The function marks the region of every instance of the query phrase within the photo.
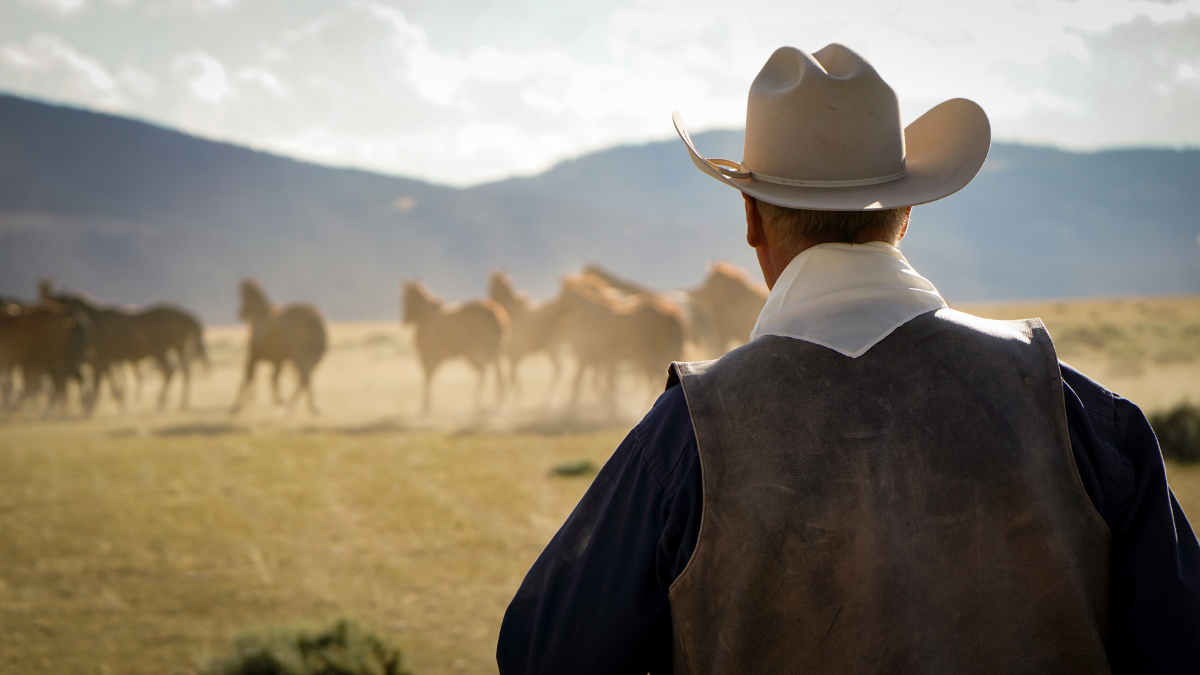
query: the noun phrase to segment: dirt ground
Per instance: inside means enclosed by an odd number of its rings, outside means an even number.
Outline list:
[[[482,407],[475,404],[475,373],[461,363],[449,363],[436,379],[432,416],[419,417],[420,377],[408,333],[395,322],[333,324],[330,351],[315,377],[319,417],[299,408],[289,415],[270,404],[264,367],[254,403],[236,417],[228,414],[241,372],[245,328],[215,327],[206,332],[213,368],[194,377],[191,410],[178,412],[178,389],[171,390],[169,411],[154,410],[159,380],[147,367],[142,393],[122,410],[107,394],[91,420],[72,413],[47,418],[31,410],[0,421],[0,635],[0,673],[187,673],[199,671],[226,652],[237,634],[280,626],[321,626],[340,616],[355,618],[403,650],[417,673],[495,673],[493,650],[503,610],[530,564],[586,488],[591,478],[554,476],[553,467],[584,459],[600,465],[655,396],[648,385],[624,378],[621,416],[611,421],[589,393],[579,415],[565,413],[566,378],[552,386],[549,360],[535,359],[523,368],[523,396],[496,406],[494,381],[486,384]],[[1041,316],[1065,360],[1149,410],[1200,397],[1200,297],[1185,297],[969,306],[961,309],[996,318]],[[1170,478],[1187,512],[1200,515],[1200,468],[1172,466]],[[284,374],[285,396],[294,382]]]

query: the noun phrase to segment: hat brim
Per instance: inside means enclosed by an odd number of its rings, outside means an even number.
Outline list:
[[[976,176],[986,159],[991,143],[990,123],[982,108],[970,100],[958,98],[937,105],[905,128],[906,174],[897,180],[873,185],[848,187],[796,187],[767,182],[751,177],[744,178],[730,177],[722,173],[715,164],[697,151],[678,112],[672,114],[676,129],[686,146],[693,162],[701,171],[730,186],[763,201],[789,208],[848,211],[897,208],[936,201],[962,189]]]

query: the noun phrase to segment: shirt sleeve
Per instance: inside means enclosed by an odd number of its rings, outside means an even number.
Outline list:
[[[1200,666],[1200,544],[1168,484],[1158,443],[1142,411],[1131,402],[1113,394],[1065,364],[1062,369],[1071,442],[1079,472],[1094,505],[1109,526],[1112,536],[1108,656],[1114,673],[1195,673]]]
[[[699,526],[699,463],[694,434],[681,387],[674,387],[662,395],[647,416],[628,434],[598,475],[570,516],[534,563],[505,613],[497,646],[497,661],[502,675],[567,673],[585,675],[592,673],[640,675],[671,673],[671,623],[668,596],[669,586],[690,557],[690,549],[681,552],[681,541],[695,541]]]

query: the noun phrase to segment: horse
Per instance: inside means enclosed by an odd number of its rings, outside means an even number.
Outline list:
[[[690,342],[696,351],[705,354],[709,354],[718,350],[715,321],[711,310],[707,304],[686,290],[675,290],[659,292],[641,284],[622,278],[596,264],[590,264],[584,267],[583,276],[603,283],[608,287],[628,296],[653,295],[675,303],[682,313],[684,320],[685,342]]]
[[[239,284],[240,305],[238,317],[249,324],[251,331],[244,375],[231,412],[237,415],[251,391],[257,363],[261,360],[273,364],[272,389],[276,405],[283,405],[279,389],[279,379],[283,363],[290,362],[298,373],[298,383],[287,405],[289,414],[302,394],[306,392],[309,410],[314,415],[319,414],[311,387],[312,372],[323,357],[327,346],[326,330],[321,313],[315,306],[305,303],[294,303],[281,308],[273,306],[259,283],[255,279],[243,278]]]
[[[767,299],[768,291],[762,284],[751,279],[745,271],[725,261],[717,261],[710,266],[708,275],[702,285],[689,293],[710,309],[713,320],[716,345],[718,353],[724,353],[732,340],[741,343],[747,342]]]
[[[79,381],[81,402],[85,412],[90,413],[95,400],[84,383],[80,367],[88,355],[91,339],[88,319],[55,306],[33,306],[5,303],[0,314],[0,380],[4,408],[17,408],[40,393],[43,377],[50,380],[52,389],[47,406],[47,412],[52,412],[57,405],[65,409],[68,383],[71,378]],[[20,369],[24,388],[19,398],[12,402],[12,373]]]
[[[416,326],[415,344],[424,372],[422,414],[427,415],[431,407],[431,384],[435,371],[444,360],[459,356],[465,357],[477,371],[478,378],[475,397],[477,409],[481,404],[483,386],[488,367],[495,369],[497,386],[497,404],[502,403],[505,395],[505,382],[499,361],[511,336],[511,324],[509,315],[499,303],[489,299],[471,301],[455,305],[448,305],[435,295],[420,281],[412,280],[402,284],[402,323]]]
[[[169,387],[176,370],[172,357],[177,361],[182,379],[181,409],[187,409],[189,403],[191,364],[195,358],[207,367],[208,363],[201,322],[194,314],[177,306],[162,304],[136,310],[101,305],[92,298],[78,293],[55,293],[48,282],[43,281],[39,286],[43,301],[56,304],[72,312],[86,315],[92,327],[93,345],[91,360],[93,371],[92,396],[99,396],[104,379],[108,378],[110,391],[119,404],[124,405],[124,391],[115,380],[113,370],[123,364],[135,366],[143,359],[152,358],[164,377],[157,402],[158,410],[165,408]]]
[[[606,383],[606,399],[611,414],[616,415],[616,367],[620,361],[630,361],[636,370],[653,382],[660,382],[669,364],[682,358],[684,339],[684,316],[676,304],[655,294],[642,294],[626,297],[606,287],[602,280],[585,275],[563,278],[561,294],[556,301],[560,306],[564,333],[575,354],[578,368],[573,384],[570,404],[572,409],[577,409],[584,372],[590,368],[596,371],[599,380]]]
[[[516,394],[520,392],[517,376],[518,365],[525,357],[540,352],[546,353],[553,366],[553,374],[547,390],[547,396],[552,391],[560,376],[561,366],[557,348],[556,322],[561,312],[559,305],[549,302],[534,303],[527,296],[517,291],[510,276],[503,271],[495,271],[489,277],[489,297],[505,309],[511,322],[511,337],[508,343],[509,374],[510,384]]]

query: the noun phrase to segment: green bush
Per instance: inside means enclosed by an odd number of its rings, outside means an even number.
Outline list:
[[[1200,462],[1200,407],[1185,401],[1174,408],[1151,415],[1149,420],[1159,442],[1164,458],[1184,462]]]
[[[313,633],[304,631],[245,637],[237,641],[235,655],[209,669],[206,675],[413,675],[402,667],[402,652],[386,645],[375,635],[361,630],[355,622],[342,619],[324,631]]]

